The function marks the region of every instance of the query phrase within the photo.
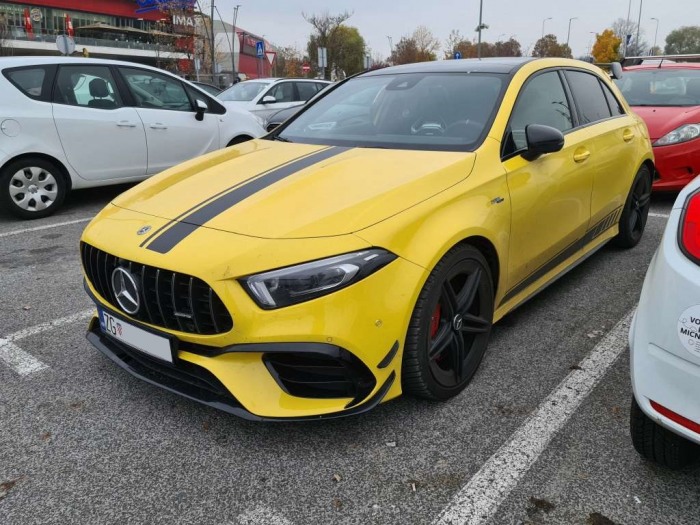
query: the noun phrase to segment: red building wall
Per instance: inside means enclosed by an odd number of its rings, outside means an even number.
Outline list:
[[[158,11],[154,11],[139,13],[135,12],[140,8],[135,0],[5,0],[6,2],[11,3],[42,7],[46,7],[78,11],[130,18],[141,18],[155,21],[160,19],[164,16]]]

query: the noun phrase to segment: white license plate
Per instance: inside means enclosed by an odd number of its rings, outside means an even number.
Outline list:
[[[159,359],[172,363],[173,361],[171,343],[167,338],[159,336],[137,327],[111,315],[103,310],[99,310],[99,317],[101,329],[105,334],[139,351]]]

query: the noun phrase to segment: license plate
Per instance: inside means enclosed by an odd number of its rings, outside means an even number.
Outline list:
[[[99,310],[99,319],[102,332],[111,337],[139,351],[161,360],[173,363],[171,343],[167,338],[159,336],[123,321],[102,310]]]

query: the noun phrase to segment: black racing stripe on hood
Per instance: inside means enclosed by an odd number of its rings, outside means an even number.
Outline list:
[[[259,177],[273,171],[318,153],[318,151],[312,153],[303,155],[295,159],[288,161],[263,172],[254,175],[209,197],[203,201],[197,204],[170,220],[164,225],[152,232],[143,241],[139,246],[142,248],[149,244],[154,239],[160,235],[161,233],[179,222],[196,210],[223,195],[254,180]],[[324,151],[329,148],[324,148]]]
[[[147,249],[163,254],[167,253],[183,240],[207,222],[249,197],[266,188],[296,173],[313,165],[343,153],[352,148],[338,147],[331,147],[275,169],[212,200],[175,224],[157,237],[148,245]]]

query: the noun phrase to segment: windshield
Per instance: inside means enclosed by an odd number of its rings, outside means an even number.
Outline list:
[[[637,70],[625,71],[623,77],[615,82],[631,106],[691,106],[700,105],[700,69],[692,69],[669,69]]]
[[[304,111],[282,130],[278,139],[301,143],[347,146],[458,151],[472,150],[480,143],[494,116],[498,101],[507,81],[507,75],[467,73],[414,73],[357,77],[344,83]]]
[[[224,101],[251,101],[270,84],[259,82],[241,82],[218,94],[217,98]]]

